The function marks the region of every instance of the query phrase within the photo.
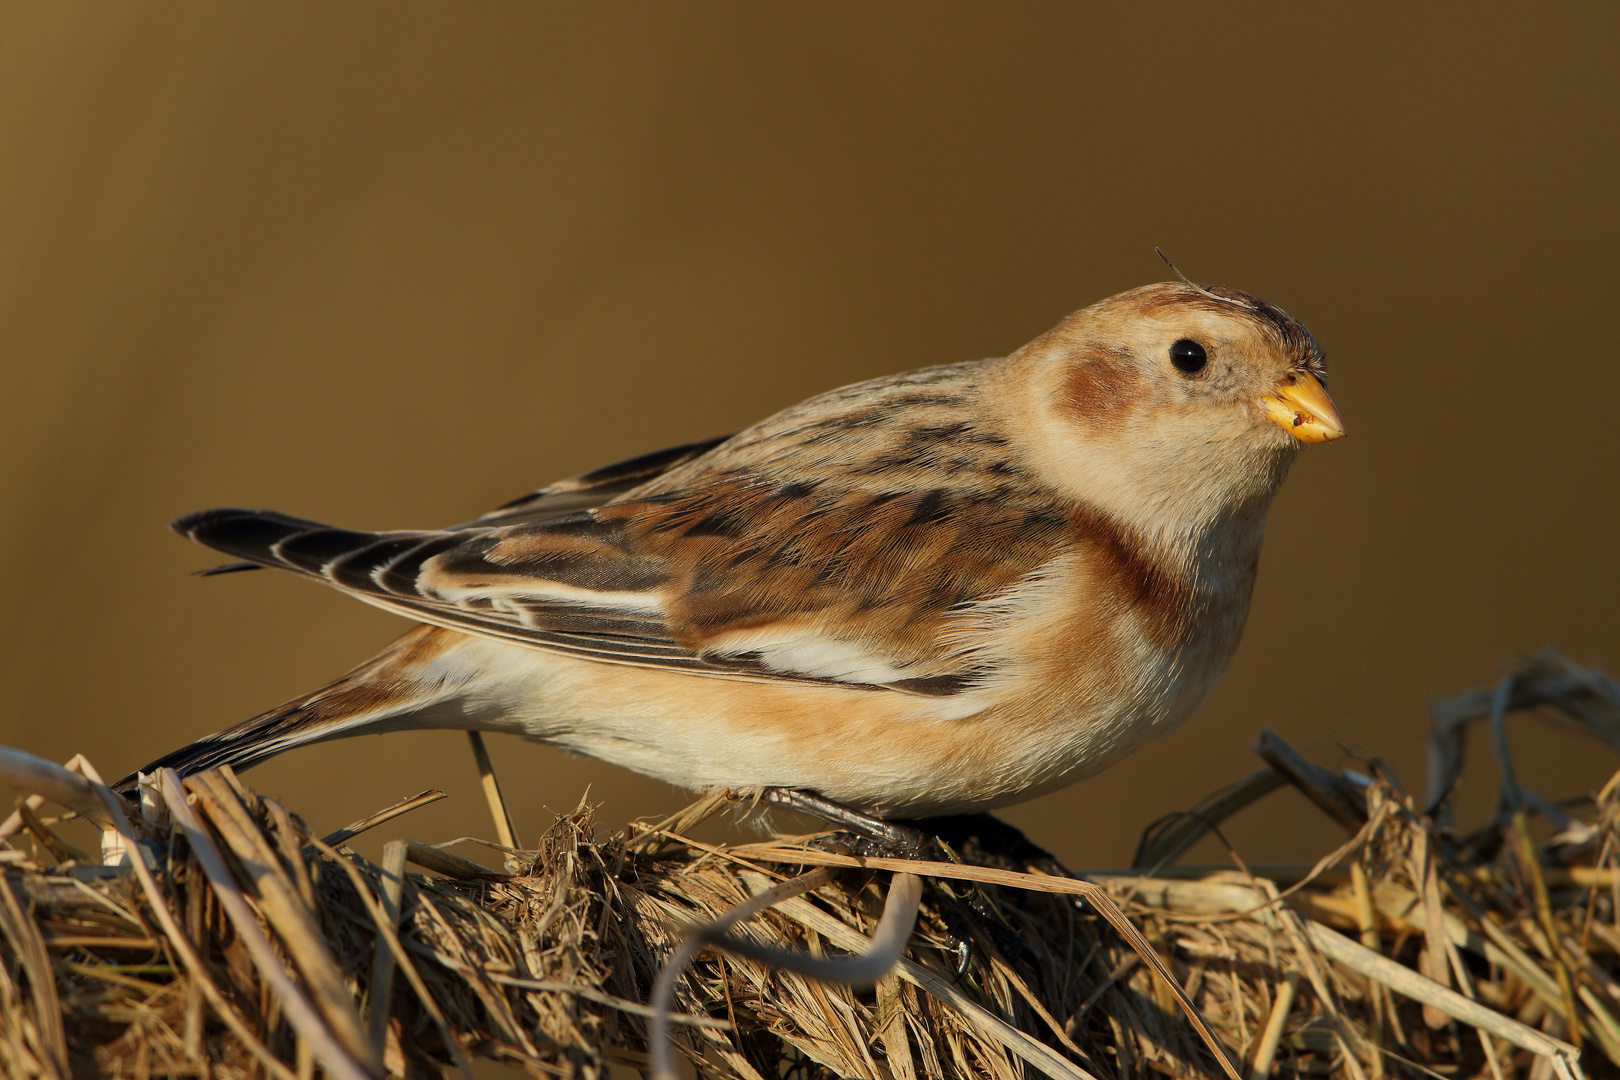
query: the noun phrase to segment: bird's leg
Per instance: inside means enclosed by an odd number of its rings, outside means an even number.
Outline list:
[[[1050,852],[1031,841],[1020,829],[986,813],[947,816],[920,820],[887,820],[862,812],[808,790],[783,788],[765,788],[759,796],[764,800],[824,821],[881,846],[898,858],[950,860],[942,844],[958,852],[972,846],[987,860],[1020,869],[1031,865],[1068,877],[1068,873]]]
[[[912,824],[888,821],[854,809],[810,791],[784,788],[765,788],[761,796],[763,800],[827,822],[877,845],[883,854],[898,858],[940,860],[947,858],[931,832]]]

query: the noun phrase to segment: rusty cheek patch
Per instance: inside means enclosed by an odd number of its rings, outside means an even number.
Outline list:
[[[1143,391],[1142,380],[1128,360],[1103,350],[1075,356],[1062,388],[1062,404],[1071,414],[1095,427],[1107,428],[1119,424],[1132,412]]]

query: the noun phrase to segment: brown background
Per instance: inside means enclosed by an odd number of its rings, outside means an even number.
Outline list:
[[[1186,728],[1101,777],[1008,814],[1076,864],[1121,864],[1147,820],[1253,768],[1251,739],[1266,724],[1333,764],[1346,744],[1373,748],[1420,786],[1428,699],[1496,679],[1516,656],[1555,642],[1582,662],[1618,666],[1616,221],[1620,101],[1611,55],[1620,27],[1614,6],[1349,10],[1159,5],[1125,14],[1067,5],[967,5],[23,5],[0,9],[0,557],[3,561],[0,740],[60,759],[83,750],[112,775],[342,672],[403,629],[401,621],[282,575],[189,579],[211,557],[165,530],[177,514],[212,505],[266,506],[358,528],[419,527],[459,521],[548,480],[624,456],[733,429],[818,390],[880,373],[1008,351],[1094,298],[1166,276],[1151,250],[1161,244],[1194,276],[1252,290],[1297,314],[1326,346],[1351,439],[1307,452],[1277,504],[1247,639],[1215,700]],[[355,739],[278,758],[251,777],[325,829],[433,784],[455,795],[404,828],[427,840],[489,830],[460,732]],[[610,824],[680,805],[669,788],[510,738],[495,745],[527,835],[589,791]],[[1534,726],[1514,728],[1528,783],[1557,796],[1596,785],[1618,764],[1605,752]],[[1251,858],[1314,856],[1334,833],[1281,795],[1233,829]],[[1480,759],[1467,794],[1477,810],[1495,781]]]

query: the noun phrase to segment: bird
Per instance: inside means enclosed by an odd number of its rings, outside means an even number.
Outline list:
[[[1091,776],[1189,717],[1209,697],[1237,647],[1250,605],[1268,507],[1299,450],[1346,432],[1326,387],[1325,356],[1302,323],[1250,293],[1180,280],[1135,288],[1088,305],[1006,357],[945,364],[865,381],[811,397],[735,434],[641,456],[549,485],[473,520],[449,528],[377,532],[342,529],[270,511],[207,509],[174,522],[178,533],[240,561],[215,570],[273,567],[313,579],[417,623],[388,648],[328,685],[166,755],[120,783],[129,792],[142,772],[250,766],[295,747],[338,738],[426,727],[515,733],[694,790],[795,788],[879,818],[916,819],[997,809]]]

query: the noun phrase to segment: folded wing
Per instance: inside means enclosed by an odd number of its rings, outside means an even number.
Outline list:
[[[435,625],[598,660],[738,678],[811,680],[926,694],[952,694],[970,688],[1002,659],[984,652],[984,614],[1064,551],[1069,535],[1065,509],[1018,470],[1001,435],[983,427],[970,393],[972,365],[956,365],[879,380],[816,398],[729,439],[677,448],[562,482],[454,530],[374,533],[343,530],[271,512],[212,509],[176,522],[178,532],[239,558],[319,578],[367,601]],[[570,499],[590,504],[566,513]]]

